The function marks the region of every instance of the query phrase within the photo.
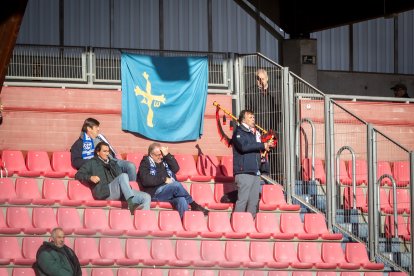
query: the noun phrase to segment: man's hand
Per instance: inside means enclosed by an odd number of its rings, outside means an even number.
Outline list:
[[[173,181],[171,178],[167,177],[165,183],[168,184],[172,183]]]
[[[268,142],[270,141],[266,142],[265,141],[264,146],[266,151],[269,151],[270,149],[270,144],[272,144]]]
[[[89,180],[95,184],[99,183],[100,179],[98,176],[92,176],[89,178],[91,179]]]
[[[168,147],[161,147],[160,150],[163,156],[166,156],[168,153]]]

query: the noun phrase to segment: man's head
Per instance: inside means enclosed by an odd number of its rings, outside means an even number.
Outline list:
[[[407,87],[403,84],[401,83],[399,83],[390,88],[394,91],[394,96],[397,97],[404,97],[407,93]]]
[[[62,228],[54,228],[51,233],[51,236],[50,241],[53,242],[54,245],[58,247],[63,247],[64,245],[65,235]]]
[[[244,123],[248,125],[250,128],[254,128],[255,126],[255,119],[254,112],[250,110],[242,110],[240,113],[239,118],[240,119],[238,119],[240,123]]]
[[[82,132],[84,132],[90,137],[93,139],[97,137],[99,134],[100,130],[99,125],[100,125],[99,121],[93,118],[87,118],[84,122],[83,126],[82,127]]]
[[[105,142],[99,142],[96,146],[94,151],[95,155],[95,156],[99,156],[101,159],[106,161],[107,160],[110,153],[110,151],[109,144]]]
[[[155,142],[150,145],[148,149],[148,156],[149,156],[157,163],[161,163],[163,158],[161,150],[161,144]]]
[[[260,92],[264,92],[268,87],[268,75],[266,70],[262,69],[258,69],[256,72],[256,79],[257,85],[260,91]]]

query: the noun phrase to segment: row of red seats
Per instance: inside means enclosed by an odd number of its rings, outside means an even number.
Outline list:
[[[31,177],[37,177],[42,176],[47,177],[58,178],[69,177],[74,178],[76,171],[71,165],[70,152],[64,151],[53,152],[50,160],[47,151],[28,151],[25,159],[23,153],[17,150],[3,150],[2,155],[2,159],[10,175],[17,174],[18,176]],[[229,182],[234,181],[232,174],[232,156],[223,156],[220,163],[216,156],[208,156],[200,155],[196,163],[192,155],[186,154],[176,154],[175,156],[180,166],[180,170],[177,175],[177,181],[187,181],[185,180],[207,182],[212,180],[224,182]],[[140,163],[145,154],[142,153],[126,153],[126,160],[133,162],[138,169]]]
[[[409,185],[410,181],[410,170],[409,161],[397,161],[393,162],[381,161],[377,161],[377,179],[385,174],[391,175],[395,180],[397,186],[402,187]],[[355,167],[356,185],[368,184],[368,169],[366,160],[357,159],[355,162]],[[345,185],[352,185],[352,162],[348,161],[340,160],[339,177],[340,182]],[[315,158],[314,171],[315,179],[319,180],[322,184],[326,184],[326,174],[323,160]],[[305,157],[302,161],[302,172],[303,180],[308,181],[311,179],[311,159]],[[385,178],[381,181],[381,185],[393,186],[389,178]]]
[[[105,210],[93,208],[82,209],[68,208],[58,208],[55,215],[54,208],[33,208],[31,218],[26,207],[7,207],[6,220],[0,211],[0,233],[5,234],[44,234],[59,226],[66,234],[87,235],[93,235],[98,234],[114,236],[126,235],[131,236],[142,236],[169,237],[174,236],[192,238],[198,237],[207,238],[235,238],[242,239],[247,237],[261,239],[279,239],[290,240],[294,239],[313,240],[319,239],[330,240],[341,240],[343,235],[328,232],[323,214],[317,214],[311,213],[305,214],[303,223],[299,213],[282,213],[279,218],[276,213],[258,213],[255,221],[249,212],[234,212],[230,220],[228,212],[210,212],[207,221],[202,213],[197,211],[186,211],[182,222],[177,211],[160,211],[157,219],[156,211],[146,210],[137,210],[133,219],[127,209],[110,209],[107,216]]]
[[[242,276],[300,276],[347,276],[383,276],[382,272],[357,272],[346,272],[324,271],[317,271],[315,275],[310,271],[292,271],[291,275],[289,271],[280,271],[272,270],[268,271],[258,270],[232,270],[228,269],[224,270],[218,270],[217,275],[215,270],[194,269],[193,273],[187,269],[181,269],[176,268],[168,270],[168,276]],[[165,276],[162,269],[143,268],[141,269],[131,268],[98,268],[96,267],[91,269],[90,276]],[[36,276],[32,268],[20,267],[13,268],[12,276]],[[400,272],[390,272],[388,276],[407,276],[407,274]],[[6,268],[0,268],[0,276],[9,276]],[[82,276],[88,276],[89,274],[84,267],[82,270]],[[114,270],[116,271],[114,275]]]
[[[409,189],[403,188],[396,188],[396,199],[397,213],[400,214],[407,213],[405,214],[410,214],[410,193]],[[381,211],[387,214],[393,214],[394,200],[392,189],[388,189],[380,188],[379,205]],[[368,212],[368,195],[363,187],[356,187],[356,193],[355,197],[356,201],[356,208],[360,209],[364,213]],[[353,193],[353,187],[345,187],[344,192],[344,208],[349,209],[353,208],[353,202],[354,198]]]
[[[64,206],[78,206],[82,205],[96,207],[110,206],[119,208],[123,206],[121,201],[113,200],[115,201],[95,200],[93,197],[90,188],[75,180],[67,180],[67,189],[62,179],[51,179],[47,178],[43,179],[41,191],[38,189],[37,179],[31,178],[17,178],[14,184],[11,178],[0,179],[0,189],[2,192],[0,195],[0,203],[5,203],[19,205],[35,204],[36,205],[49,205],[58,204]],[[225,210],[232,207],[233,203],[221,203],[220,201],[224,194],[229,188],[234,189],[231,184],[215,183],[213,192],[209,183],[192,183],[189,192],[196,202],[210,209],[219,210]],[[259,205],[261,210],[277,210],[296,211],[300,209],[300,205],[295,205],[287,204],[284,195],[282,186],[278,185],[263,185],[262,197]],[[167,202],[152,202],[150,207],[172,208],[171,204]],[[139,185],[135,182],[130,182],[130,185],[135,189],[139,190]],[[186,188],[186,184],[182,185]]]
[[[320,243],[308,242],[293,243],[289,242],[276,242],[272,243],[256,241],[249,242],[230,240],[224,242],[217,240],[204,240],[200,241],[183,239],[174,242],[169,239],[152,239],[149,246],[149,241],[144,239],[126,239],[124,245],[119,238],[90,238],[76,237],[74,241],[73,248],[81,265],[98,265],[109,266],[116,265],[123,266],[136,265],[185,267],[189,266],[202,267],[217,267],[236,268],[242,267],[249,268],[270,268],[281,269],[286,268],[309,269],[345,269],[354,270],[358,269],[377,270],[385,268],[383,264],[370,262],[367,255],[365,245],[361,243],[347,243],[344,252],[340,242],[324,242]],[[18,237],[8,237],[2,236],[0,240],[0,264],[29,265],[35,262],[37,249],[44,242],[44,237],[23,237],[20,248]]]

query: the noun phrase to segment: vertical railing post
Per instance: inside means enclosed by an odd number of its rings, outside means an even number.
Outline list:
[[[288,116],[284,116],[284,136],[283,138],[285,142],[283,146],[283,151],[285,160],[284,173],[286,177],[287,183],[283,183],[285,188],[287,200],[288,203],[292,203],[292,188],[295,184],[296,179],[295,168],[295,141],[294,137],[295,137],[294,131],[295,127],[295,118],[294,113],[295,109],[294,92],[294,84],[293,77],[289,73],[288,67],[284,67],[282,70],[282,92],[283,90],[282,98],[283,102],[284,110],[281,111]]]
[[[334,142],[333,105],[329,96],[325,96],[324,101],[324,117],[326,118],[325,123],[325,159],[326,181],[326,187],[327,191],[326,206],[327,226],[331,231],[334,220],[334,211],[333,204],[335,203],[334,198],[334,191],[333,187],[335,182],[333,171],[333,157],[332,155],[334,151],[333,149],[334,147],[333,140]]]
[[[410,197],[411,199],[410,204],[410,208],[411,214],[413,214],[414,208],[414,187],[413,189],[414,181],[414,151],[410,151],[409,155],[410,169],[410,183],[409,187],[410,191]],[[414,260],[414,255],[412,251],[413,251],[414,245],[414,239],[412,238],[410,239],[411,257],[411,271],[413,270]],[[410,219],[410,229],[414,229],[414,219]]]
[[[378,220],[378,210],[374,207],[379,205],[377,205],[377,199],[376,195],[379,195],[379,187],[377,187],[375,179],[377,174],[374,175],[376,169],[373,168],[376,163],[376,147],[375,138],[376,138],[372,124],[367,124],[367,151],[368,173],[368,219],[369,235],[368,246],[371,260],[374,260],[378,246]]]

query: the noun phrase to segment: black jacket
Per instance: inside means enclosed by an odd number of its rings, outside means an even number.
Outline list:
[[[81,276],[82,274],[80,264],[78,259],[73,250],[65,245],[61,248],[56,246],[51,242],[44,242],[39,248],[36,255],[36,262],[33,266],[37,276]]]
[[[117,165],[116,161],[110,159],[108,164],[105,164],[100,158],[96,156],[86,162],[78,171],[74,178],[84,183],[90,184],[91,187],[93,187],[92,192],[95,199],[100,200],[107,199],[110,195],[110,190],[108,184],[110,183],[118,176],[122,173],[121,168]],[[90,176],[97,176],[100,178],[100,182],[97,184],[92,183],[90,180]]]
[[[265,149],[264,144],[256,141],[256,136],[248,129],[242,125],[238,125],[233,134],[232,140],[233,150],[233,174],[256,174],[260,170],[261,166],[261,162],[260,151]]]
[[[174,178],[176,178],[175,174],[179,171],[179,166],[176,160],[173,155],[169,154],[163,157],[163,161],[159,164],[155,163],[156,168],[152,175],[151,172],[151,164],[147,155],[142,160],[139,167],[137,178],[142,190],[148,193],[153,197],[156,191],[160,186],[165,185],[166,178],[168,177],[167,171],[163,162],[166,162],[169,168],[172,172]]]

